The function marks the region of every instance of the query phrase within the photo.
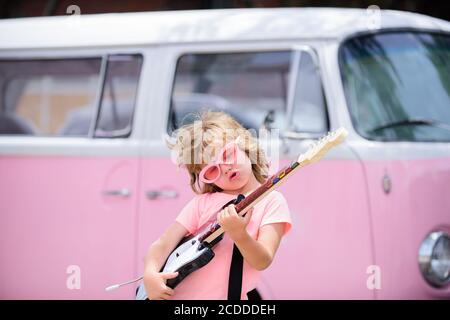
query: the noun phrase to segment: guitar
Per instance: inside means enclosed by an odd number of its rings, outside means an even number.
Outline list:
[[[161,272],[178,272],[178,276],[172,279],[168,279],[166,285],[171,288],[175,288],[185,277],[209,263],[214,257],[213,247],[223,238],[224,232],[217,221],[200,230],[196,235],[183,238],[177,246],[168,257],[165,263],[161,269]],[[265,183],[260,186],[246,197],[241,194],[234,199],[225,204],[218,212],[230,204],[234,204],[237,213],[244,217],[248,210],[254,206],[273,190],[278,187],[291,176],[300,168],[315,162],[322,158],[331,148],[339,144],[345,139],[348,134],[347,130],[342,127],[327,134],[312,145],[305,153],[300,155],[297,160],[280,170],[275,174],[268,178]],[[136,294],[136,300],[144,300],[148,299],[143,282],[138,287]],[[114,285],[106,288],[106,292],[128,284],[142,280],[143,276],[138,278],[124,283]]]

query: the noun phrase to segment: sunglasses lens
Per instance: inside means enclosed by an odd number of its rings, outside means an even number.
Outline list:
[[[218,166],[212,166],[205,172],[204,176],[206,179],[211,181],[217,179],[217,178],[219,175],[220,174]]]

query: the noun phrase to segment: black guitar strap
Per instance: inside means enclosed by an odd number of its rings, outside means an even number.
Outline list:
[[[230,269],[228,287],[228,300],[240,300],[241,296],[242,287],[243,267],[243,257],[238,248],[234,243],[233,247],[233,251]],[[235,201],[235,205],[242,200],[244,196],[240,194]]]
[[[240,300],[241,296],[242,285],[243,269],[243,257],[238,248],[234,243],[233,248],[233,252],[230,270],[228,288],[228,300]]]

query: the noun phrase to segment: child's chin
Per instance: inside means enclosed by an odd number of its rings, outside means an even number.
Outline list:
[[[245,186],[246,182],[247,181],[243,181],[239,179],[238,180],[232,181],[231,180],[227,186],[229,190],[236,190],[240,189]]]

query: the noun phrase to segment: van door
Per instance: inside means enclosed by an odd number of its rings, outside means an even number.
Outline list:
[[[134,271],[135,226],[137,213],[138,149],[132,142],[133,116],[142,61],[142,56],[137,54],[113,54],[85,53],[78,55],[72,51],[69,56],[62,52],[48,52],[24,57],[24,53],[0,57],[0,101],[0,261],[1,299],[96,299],[133,297],[133,288],[127,288],[111,293],[105,293],[105,287],[119,280],[128,278]]]
[[[382,271],[383,286],[379,293],[380,299],[412,299],[445,298],[450,297],[450,271],[448,246],[442,244],[432,249],[432,257],[419,257],[419,249],[432,231],[445,231],[448,235],[450,228],[450,199],[447,195],[450,188],[450,67],[450,34],[416,31],[391,31],[372,34],[360,35],[350,38],[341,45],[339,57],[345,97],[354,128],[359,137],[354,146],[363,162],[365,168],[373,218],[376,263]],[[419,266],[422,262],[428,265],[423,275]],[[434,283],[428,281],[430,276],[436,279]]]
[[[291,233],[287,235],[270,268],[263,273],[262,289],[266,287],[267,297],[279,299],[374,299],[374,291],[367,286],[369,276],[367,272],[373,264],[370,221],[363,168],[360,161],[345,142],[333,149],[318,162],[299,170],[297,174],[279,188],[288,201],[294,225]],[[329,78],[325,66],[324,44],[316,43],[312,45],[302,45],[294,46],[290,57],[290,77],[285,114],[287,118],[281,132],[280,157],[280,167],[286,166],[307,150],[316,139],[325,135],[330,130],[334,130],[344,125],[338,120],[335,102],[332,92],[324,83],[324,79]]]
[[[154,86],[157,97],[150,104],[157,119],[148,131],[151,138],[144,150],[142,190],[143,197],[140,208],[139,262],[143,267],[143,258],[148,247],[174,219],[180,210],[194,195],[189,186],[189,177],[184,170],[177,170],[163,141],[163,136],[191,120],[192,113],[207,109],[228,112],[247,128],[258,134],[262,128],[272,129],[273,135],[261,137],[261,142],[272,161],[272,172],[294,160],[302,152],[306,151],[313,138],[319,137],[329,129],[326,102],[323,94],[321,78],[310,52],[303,53],[301,61],[292,45],[247,43],[245,47],[241,44],[191,45],[180,47],[160,48],[158,64],[153,67],[160,83]],[[373,292],[366,288],[367,275],[366,270],[372,263],[369,220],[362,167],[351,151],[344,145],[335,150],[321,162],[301,170],[280,188],[290,207],[294,223],[293,229],[286,237],[272,266],[264,272],[259,290],[264,299],[329,298],[373,298]],[[288,95],[289,89],[293,84],[292,95]],[[281,132],[285,138],[280,140]]]

